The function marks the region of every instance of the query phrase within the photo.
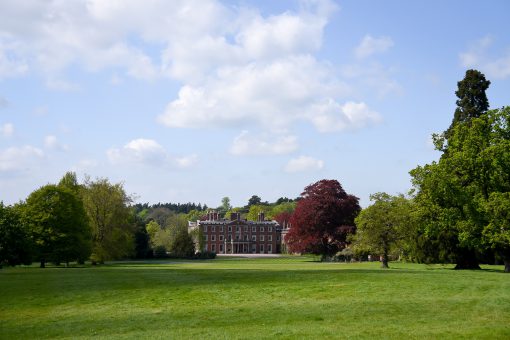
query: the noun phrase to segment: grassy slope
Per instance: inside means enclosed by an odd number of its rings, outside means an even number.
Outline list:
[[[259,338],[392,338],[510,338],[510,275],[502,273],[499,266],[481,271],[455,271],[444,267],[394,263],[391,270],[380,270],[377,263],[351,264],[311,262],[305,258],[287,259],[226,259],[203,262],[144,263],[120,263],[94,268],[20,268],[0,270],[0,338],[77,338],[81,337],[118,338]]]

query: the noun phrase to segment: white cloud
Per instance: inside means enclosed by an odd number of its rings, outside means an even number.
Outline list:
[[[14,131],[14,125],[11,123],[6,123],[2,125],[0,125],[0,135],[6,138],[10,137],[13,135]]]
[[[25,171],[30,169],[34,167],[44,156],[44,152],[41,150],[32,146],[24,146],[22,147],[11,147],[0,151],[0,171],[4,172],[15,171]]]
[[[475,68],[479,69],[487,75],[488,77],[498,79],[504,79],[510,76],[510,48],[508,48],[505,55],[498,57],[493,57],[487,52],[493,43],[493,37],[487,36],[471,44],[467,51],[459,54],[460,64],[465,68]]]
[[[175,162],[179,168],[189,168],[196,164],[198,161],[198,156],[194,154],[189,156],[183,157],[177,157],[175,160]]]
[[[330,100],[322,103],[318,103],[315,107],[316,114],[312,117],[312,122],[319,132],[325,132],[339,131],[354,128],[361,128],[369,124],[379,122],[382,118],[377,112],[373,111],[363,102],[348,102],[342,105]]]
[[[136,164],[148,166],[166,166],[184,168],[192,165],[198,160],[196,155],[181,157],[171,157],[161,145],[152,139],[145,139],[141,138],[130,141],[122,148],[112,148],[107,151],[108,160],[113,164]]]
[[[240,135],[235,138],[229,152],[234,155],[279,155],[291,153],[298,148],[297,137],[292,135],[284,135],[273,137],[266,134],[265,135],[255,136],[251,135],[248,131],[242,131]]]
[[[377,38],[375,38],[369,35],[365,35],[360,44],[356,47],[355,52],[356,57],[362,59],[360,58],[365,58],[374,54],[384,52],[393,46],[394,46],[394,42],[390,37],[384,36]]]
[[[300,157],[292,159],[287,163],[284,169],[287,173],[303,172],[316,171],[320,170],[324,167],[324,163],[322,160],[318,160],[314,158],[306,156],[300,156]]]
[[[63,151],[67,151],[69,150],[69,146],[62,144],[58,141],[57,137],[53,135],[49,135],[44,138],[44,145],[47,149]]]

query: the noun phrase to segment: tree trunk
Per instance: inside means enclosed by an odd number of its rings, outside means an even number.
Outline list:
[[[40,268],[45,268],[45,259],[41,259],[40,262]]]
[[[481,269],[479,265],[478,258],[477,260],[476,254],[473,250],[463,249],[465,250],[461,250],[461,251],[457,257],[457,263],[455,268],[456,270],[469,269]]]
[[[381,264],[381,268],[385,269],[389,268],[388,261],[388,253],[389,252],[385,251],[382,256]]]
[[[504,260],[505,270],[504,268],[505,273],[510,273],[510,259],[506,259]]]

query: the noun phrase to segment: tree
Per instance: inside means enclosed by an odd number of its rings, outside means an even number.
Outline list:
[[[354,220],[361,209],[358,202],[358,198],[352,195],[348,195],[337,180],[322,180],[306,187],[301,195],[301,199],[297,203],[296,209],[291,219],[291,227],[289,232],[286,237],[286,242],[290,251],[299,253],[308,252],[321,255],[324,260],[327,256],[332,256],[345,247],[347,234],[355,230],[354,224]]]
[[[246,207],[247,208],[251,207],[253,205],[257,205],[261,204],[261,198],[259,196],[255,195],[253,195],[248,201],[248,203]]]
[[[90,255],[91,245],[91,231],[82,201],[72,192],[68,189],[54,185],[46,185],[31,193],[27,199],[23,209],[24,220],[27,225],[34,240],[37,257],[42,268],[48,260],[58,263],[62,261],[67,262],[86,258]]]
[[[510,260],[510,256],[505,245],[506,225],[501,217],[501,207],[506,206],[505,198],[510,189],[510,107],[489,111],[477,118],[472,118],[467,122],[460,122],[453,127],[448,142],[448,152],[443,153],[439,161],[411,171],[418,205],[421,216],[421,222],[417,239],[422,243],[418,249],[432,252],[431,258],[438,257],[441,262],[455,262],[457,269],[470,269],[479,268],[478,261],[480,255],[490,247],[502,257]]]
[[[249,211],[246,218],[251,221],[258,221],[259,215],[260,213],[264,213],[266,215],[270,213],[271,209],[271,207],[263,205],[251,205],[249,209]]]
[[[171,245],[170,250],[173,256],[180,257],[191,257],[195,251],[195,247],[194,242],[192,236],[188,232],[186,228],[179,227],[176,232],[175,237]]]
[[[446,133],[447,139],[451,135],[453,127],[458,123],[462,122],[466,122],[473,118],[479,117],[487,111],[489,107],[489,103],[485,92],[488,88],[491,82],[487,80],[483,74],[479,71],[470,69],[466,71],[464,79],[458,82],[458,88],[455,93],[458,98],[456,102],[457,105],[452,122]]]
[[[134,252],[134,222],[129,205],[132,200],[125,192],[122,184],[111,184],[106,178],[100,178],[94,181],[86,179],[85,183],[84,198],[85,208],[92,228],[93,240],[93,252],[91,256],[93,263],[99,262],[102,263],[106,260],[113,259],[118,259],[132,255]]]
[[[32,250],[33,244],[27,229],[23,223],[19,211],[19,207],[4,206],[3,202],[0,202],[0,269],[3,263],[13,266],[21,264],[30,264],[32,257]]]
[[[220,207],[218,209],[222,215],[223,214],[224,214],[231,209],[232,209],[232,207],[230,203],[230,198],[228,197],[223,197],[222,199],[222,203]]]
[[[390,252],[405,235],[404,231],[410,224],[410,202],[404,196],[391,196],[385,193],[377,193],[370,196],[370,198],[374,203],[370,206],[362,210],[355,220],[356,226],[356,234],[353,239],[355,244],[361,247],[365,246],[382,257],[382,268],[388,268],[388,257]]]

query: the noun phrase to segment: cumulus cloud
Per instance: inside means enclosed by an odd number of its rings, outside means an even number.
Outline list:
[[[0,125],[0,135],[6,138],[10,137],[13,135],[14,131],[14,125],[11,123],[6,123],[2,125]]]
[[[164,148],[162,145],[151,139],[145,139],[141,138],[130,141],[121,148],[112,148],[107,151],[108,160],[113,164],[136,164],[148,166],[167,166],[183,168],[191,166],[196,163],[197,157],[194,155],[182,157],[171,157]]]
[[[365,35],[360,44],[356,47],[355,52],[356,57],[362,59],[360,58],[365,58],[374,54],[384,52],[393,46],[394,46],[394,42],[390,37],[384,36],[377,38],[373,37],[369,35]]]
[[[69,150],[69,146],[66,145],[59,142],[56,136],[52,135],[49,135],[44,138],[44,146],[48,149],[54,150],[65,151]]]
[[[279,155],[291,153],[298,148],[297,137],[292,135],[282,135],[274,137],[266,134],[257,136],[252,135],[246,130],[235,138],[229,152],[234,155],[246,156],[247,155]]]
[[[44,156],[44,152],[41,150],[32,146],[23,146],[21,147],[11,147],[0,151],[0,171],[4,172],[19,171],[26,171],[36,166],[36,165]]]
[[[498,79],[504,79],[510,76],[510,48],[507,49],[506,53],[498,57],[491,56],[489,53],[489,49],[493,43],[493,37],[487,36],[471,44],[467,51],[459,54],[460,64],[465,68],[475,68],[479,69],[491,78]]]
[[[308,156],[300,156],[300,157],[292,159],[287,163],[284,170],[289,173],[303,172],[316,171],[321,170],[324,166],[324,162]]]

